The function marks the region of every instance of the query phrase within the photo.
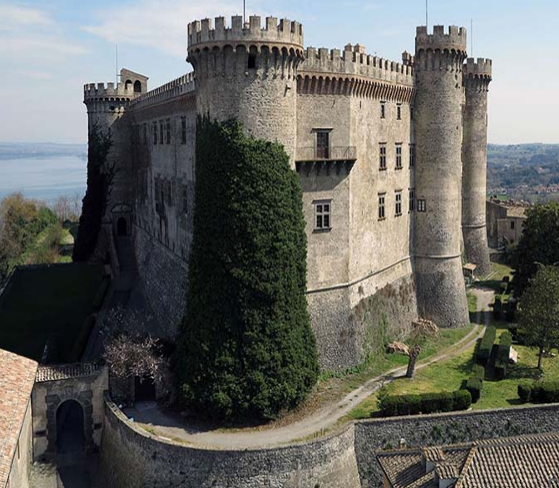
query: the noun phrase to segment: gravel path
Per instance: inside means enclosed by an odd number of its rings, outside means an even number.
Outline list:
[[[337,422],[356,406],[388,382],[405,375],[407,367],[403,366],[392,370],[367,382],[340,400],[314,413],[308,417],[294,423],[276,428],[259,430],[245,429],[234,431],[210,430],[206,431],[193,429],[185,425],[185,419],[162,412],[154,402],[139,404],[134,408],[126,410],[127,415],[134,418],[136,422],[150,428],[149,432],[156,432],[162,439],[180,441],[203,448],[234,449],[252,449],[279,445],[314,436],[318,436],[335,427]],[[477,324],[461,341],[434,358],[418,363],[416,370],[420,370],[432,364],[458,355],[472,346],[483,333],[485,324]],[[493,291],[475,289],[475,293],[478,297],[478,323],[483,316],[483,311],[488,310],[493,296]]]

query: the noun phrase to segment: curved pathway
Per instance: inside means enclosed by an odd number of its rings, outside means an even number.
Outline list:
[[[192,429],[185,425],[185,421],[162,412],[155,403],[138,404],[135,409],[126,409],[127,416],[134,417],[136,422],[149,428],[150,433],[155,433],[163,439],[183,442],[203,448],[234,449],[253,449],[280,445],[315,436],[319,436],[336,426],[337,422],[356,406],[388,382],[406,374],[407,365],[389,371],[368,381],[347,395],[342,399],[319,410],[307,417],[291,424],[271,429],[247,429],[235,431],[211,430],[207,431]],[[472,347],[485,330],[482,325],[478,324],[460,341],[436,357],[417,363],[416,372],[432,364],[455,356]],[[485,297],[477,303],[482,306],[487,302]]]

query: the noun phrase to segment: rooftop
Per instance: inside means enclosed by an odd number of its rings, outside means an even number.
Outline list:
[[[26,413],[34,383],[38,364],[34,361],[0,349],[0,481],[0,487],[4,487],[7,483],[16,447],[18,443],[20,432]]]
[[[102,372],[102,366],[89,363],[75,363],[75,364],[44,366],[39,367],[36,374],[36,381],[37,383],[62,380],[76,378],[95,376]]]
[[[441,486],[457,488],[485,488],[489,487],[510,488],[528,488],[559,487],[559,433],[550,433],[482,441],[424,449],[410,449],[377,453],[377,458],[392,488],[437,488]]]

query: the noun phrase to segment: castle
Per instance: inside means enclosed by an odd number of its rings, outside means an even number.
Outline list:
[[[188,24],[188,61],[195,71],[152,91],[147,91],[147,77],[122,69],[120,84],[87,84],[83,93],[91,131],[94,126],[111,136],[113,144],[108,158],[118,166],[104,221],[105,236],[98,241],[99,254],[114,253],[114,235],[130,235],[139,275],[153,312],[168,337],[173,337],[185,312],[189,254],[193,230],[196,126],[198,113],[220,120],[238,118],[249,135],[282,143],[301,182],[308,246],[307,298],[322,367],[327,370],[341,370],[358,364],[387,338],[405,337],[417,317],[429,318],[441,327],[455,327],[470,323],[462,267],[464,260],[476,264],[480,273],[488,272],[489,262],[485,218],[487,118],[487,91],[491,79],[492,61],[467,59],[465,28],[435,26],[432,34],[424,27],[417,27],[415,55],[404,52],[401,64],[366,54],[364,46],[348,44],[343,51],[304,47],[302,24],[268,17],[263,28],[257,15],[245,22],[236,15],[228,26],[224,17]]]

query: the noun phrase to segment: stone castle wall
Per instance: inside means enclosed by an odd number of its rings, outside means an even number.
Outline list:
[[[358,421],[330,436],[313,441],[260,450],[216,450],[195,448],[153,435],[135,425],[107,398],[105,405],[105,420],[101,449],[102,473],[111,475],[104,481],[107,488],[130,488],[183,486],[187,488],[224,487],[247,488],[268,487],[283,488],[378,488],[382,487],[382,474],[376,460],[376,452],[385,449],[396,449],[404,438],[407,447],[442,445],[486,439],[559,431],[559,404],[501,409],[403,417]]]
[[[105,407],[105,422],[101,452],[101,464],[106,488],[165,488],[173,486],[188,488],[208,488],[212,487],[251,488],[271,487],[278,488],[360,488],[354,449],[353,426],[348,427],[340,434],[316,441],[272,449],[250,450],[220,450],[198,449],[156,437],[137,427],[127,419],[112,402],[107,401]]]

